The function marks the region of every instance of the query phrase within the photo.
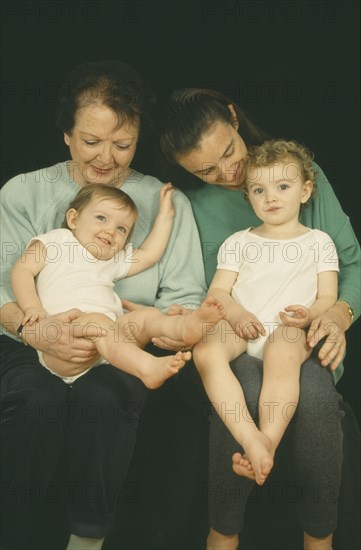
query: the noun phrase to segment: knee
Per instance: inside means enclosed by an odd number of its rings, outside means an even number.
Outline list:
[[[72,395],[72,400],[82,407],[96,407],[103,417],[118,415],[123,413],[134,418],[138,418],[144,404],[147,392],[145,387],[142,382],[135,377],[117,369],[110,365],[101,365],[91,370],[84,376],[78,379],[73,386]]]
[[[194,347],[192,351],[193,360],[197,369],[200,373],[201,374],[206,365],[206,362],[207,358],[211,352],[210,350],[210,346],[200,341]]]
[[[341,419],[342,415],[341,408],[342,397],[337,391],[334,382],[332,374],[329,370],[321,366],[317,359],[311,358],[302,365],[300,380],[300,394],[298,408],[298,415],[303,418],[307,417],[314,422],[316,414],[318,420],[331,421],[331,419]]]

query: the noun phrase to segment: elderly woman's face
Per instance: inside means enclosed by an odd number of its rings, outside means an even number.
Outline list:
[[[120,127],[117,114],[108,107],[100,104],[90,104],[81,108],[77,111],[74,128],[70,134],[64,134],[65,143],[69,146],[71,156],[73,161],[69,165],[69,170],[74,181],[81,186],[91,183],[103,184],[116,187],[122,184],[131,171],[129,167],[135,153],[139,134],[139,125],[124,124]]]
[[[206,183],[214,185],[218,185],[230,189],[235,189],[239,188],[244,180],[244,163],[247,152],[246,145],[237,131],[239,124],[232,125],[232,124],[218,121],[214,123],[203,137],[200,142],[199,146],[188,154],[176,157],[177,162],[186,170],[198,177]]]

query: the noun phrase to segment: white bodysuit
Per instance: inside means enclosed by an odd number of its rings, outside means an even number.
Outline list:
[[[76,307],[83,312],[95,312],[102,313],[114,320],[123,313],[121,300],[114,290],[114,281],[126,277],[131,266],[133,247],[129,243],[126,248],[118,253],[111,260],[99,260],[76,239],[69,229],[56,229],[35,237],[30,243],[35,240],[41,241],[46,246],[46,264],[36,278],[36,289],[43,307],[49,315],[54,315]],[[72,377],[62,377],[65,382],[70,383],[85,373]],[[39,359],[42,365],[48,368],[43,360],[42,353],[38,351]],[[105,359],[100,359],[95,365],[103,364]]]
[[[281,323],[279,312],[284,310],[286,306],[298,304],[309,307],[315,302],[317,294],[317,274],[326,271],[338,271],[338,259],[335,245],[329,235],[319,230],[310,229],[304,234],[291,240],[277,240],[264,238],[255,234],[249,229],[232,234],[221,246],[218,253],[218,269],[234,271],[238,272],[238,276],[232,290],[232,297],[247,310],[253,313],[264,326],[267,336],[261,336],[256,340],[248,341],[247,352],[254,357],[263,358],[263,350],[266,339]]]

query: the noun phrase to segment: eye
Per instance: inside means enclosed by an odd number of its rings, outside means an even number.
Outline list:
[[[227,158],[233,155],[234,151],[234,148],[231,149],[231,150],[227,152],[228,153],[224,155],[224,158]]]
[[[211,167],[203,171],[203,175],[206,176],[211,175],[215,173],[215,168],[213,167]]]
[[[263,189],[261,188],[256,188],[253,190],[253,194],[258,195],[263,193]]]
[[[99,142],[97,141],[83,140],[86,145],[91,146],[97,145]]]
[[[282,190],[285,190],[289,188],[289,185],[285,184],[282,184],[278,187]]]
[[[97,219],[100,221],[106,221],[106,220],[105,216],[101,215],[97,215],[96,218]]]
[[[117,229],[120,233],[124,233],[123,234],[127,232],[126,228],[122,226],[118,227]]]
[[[130,145],[115,144],[115,145],[118,150],[123,150],[121,151],[129,149]]]

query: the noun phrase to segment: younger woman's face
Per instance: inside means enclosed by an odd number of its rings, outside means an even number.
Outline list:
[[[198,147],[186,155],[177,156],[176,160],[184,169],[198,177],[206,183],[221,186],[228,189],[239,189],[244,180],[244,163],[247,152],[246,146],[242,138],[238,133],[238,123],[232,124],[219,121],[214,123],[204,135],[201,140]]]

